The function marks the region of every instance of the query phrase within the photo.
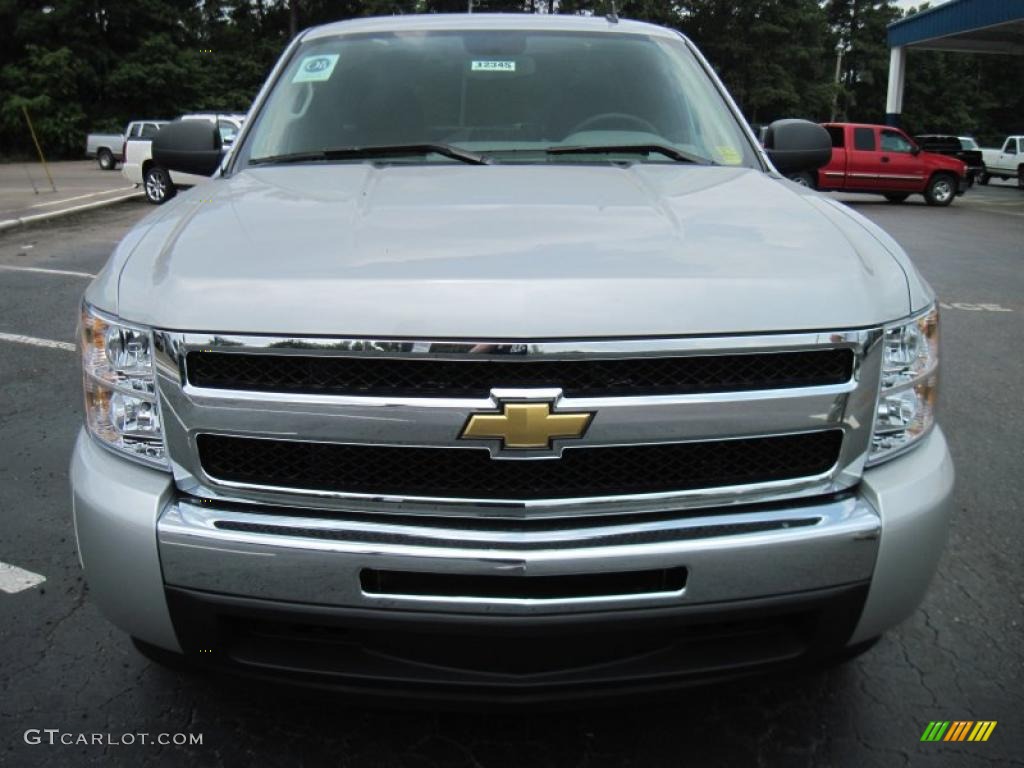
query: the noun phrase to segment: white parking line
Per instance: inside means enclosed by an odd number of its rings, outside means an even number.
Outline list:
[[[93,197],[134,189],[134,186],[126,186],[124,187],[111,189],[94,192],[63,199],[34,204],[28,207],[35,208],[46,207]]]
[[[47,580],[44,576],[17,567],[0,561],[0,591],[10,594],[14,594],[35,587]]]
[[[94,274],[70,270],[55,269],[32,267],[5,265],[0,265],[0,270],[17,271],[46,274],[60,275],[87,278],[95,278]]]
[[[1006,312],[1013,312],[1014,310],[995,303],[946,302],[940,302],[940,308],[945,309],[951,309],[967,311]]]
[[[76,351],[76,346],[72,343],[59,341],[16,334],[0,332],[0,341],[7,341],[15,343],[26,344],[47,348],[60,349],[68,351]]]

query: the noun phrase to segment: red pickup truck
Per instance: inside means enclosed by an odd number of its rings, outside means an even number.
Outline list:
[[[831,137],[833,146],[830,162],[816,172],[803,173],[793,180],[823,191],[861,192],[884,195],[890,202],[901,203],[911,194],[922,194],[929,205],[944,206],[968,189],[967,168],[962,161],[946,156],[922,151],[918,145],[899,129],[880,125],[839,123],[823,124]]]

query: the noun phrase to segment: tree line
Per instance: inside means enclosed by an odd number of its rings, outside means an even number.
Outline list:
[[[0,156],[26,156],[33,150],[22,109],[27,108],[46,153],[56,157],[80,157],[87,131],[120,131],[130,119],[172,117],[188,111],[245,111],[281,51],[296,30],[325,22],[362,16],[443,12],[490,11],[534,13],[609,14],[613,0],[0,0]],[[780,116],[882,122],[889,60],[885,27],[903,13],[888,0],[617,0],[615,9],[621,17],[645,20],[682,30],[704,51],[752,124],[766,123]],[[989,143],[1006,133],[1024,133],[1024,57],[913,51],[909,52],[903,124],[911,132],[936,131],[972,134]]]

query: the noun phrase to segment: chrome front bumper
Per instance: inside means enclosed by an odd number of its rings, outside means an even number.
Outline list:
[[[410,610],[451,616],[562,614],[593,615],[596,611],[721,605],[740,600],[784,595],[871,580],[870,593],[851,643],[874,636],[910,615],[923,597],[943,548],[952,500],[953,470],[943,434],[938,428],[917,449],[880,467],[867,470],[855,492],[829,499],[728,509],[723,515],[691,510],[672,514],[617,516],[580,528],[547,527],[510,531],[455,523],[442,526],[358,515],[328,514],[299,518],[271,510],[184,498],[175,491],[170,475],[140,467],[113,456],[82,433],[75,450],[71,473],[78,544],[93,598],[113,622],[140,639],[168,650],[181,650],[164,594],[167,587],[300,604],[379,611],[383,616]],[[686,567],[688,578],[683,590],[611,597],[529,600],[366,593],[360,586],[359,571],[364,568],[467,575],[561,575],[669,567]]]

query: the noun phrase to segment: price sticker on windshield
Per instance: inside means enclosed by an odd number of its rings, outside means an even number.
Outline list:
[[[501,72],[514,73],[516,70],[516,62],[509,60],[475,60],[471,62],[471,71],[476,72]]]
[[[323,55],[307,56],[302,60],[291,82],[296,83],[325,81],[329,79],[339,58],[339,54],[321,54]]]
[[[718,161],[727,165],[739,165],[742,161],[742,156],[738,150],[731,146],[721,145],[715,147],[715,156]]]

